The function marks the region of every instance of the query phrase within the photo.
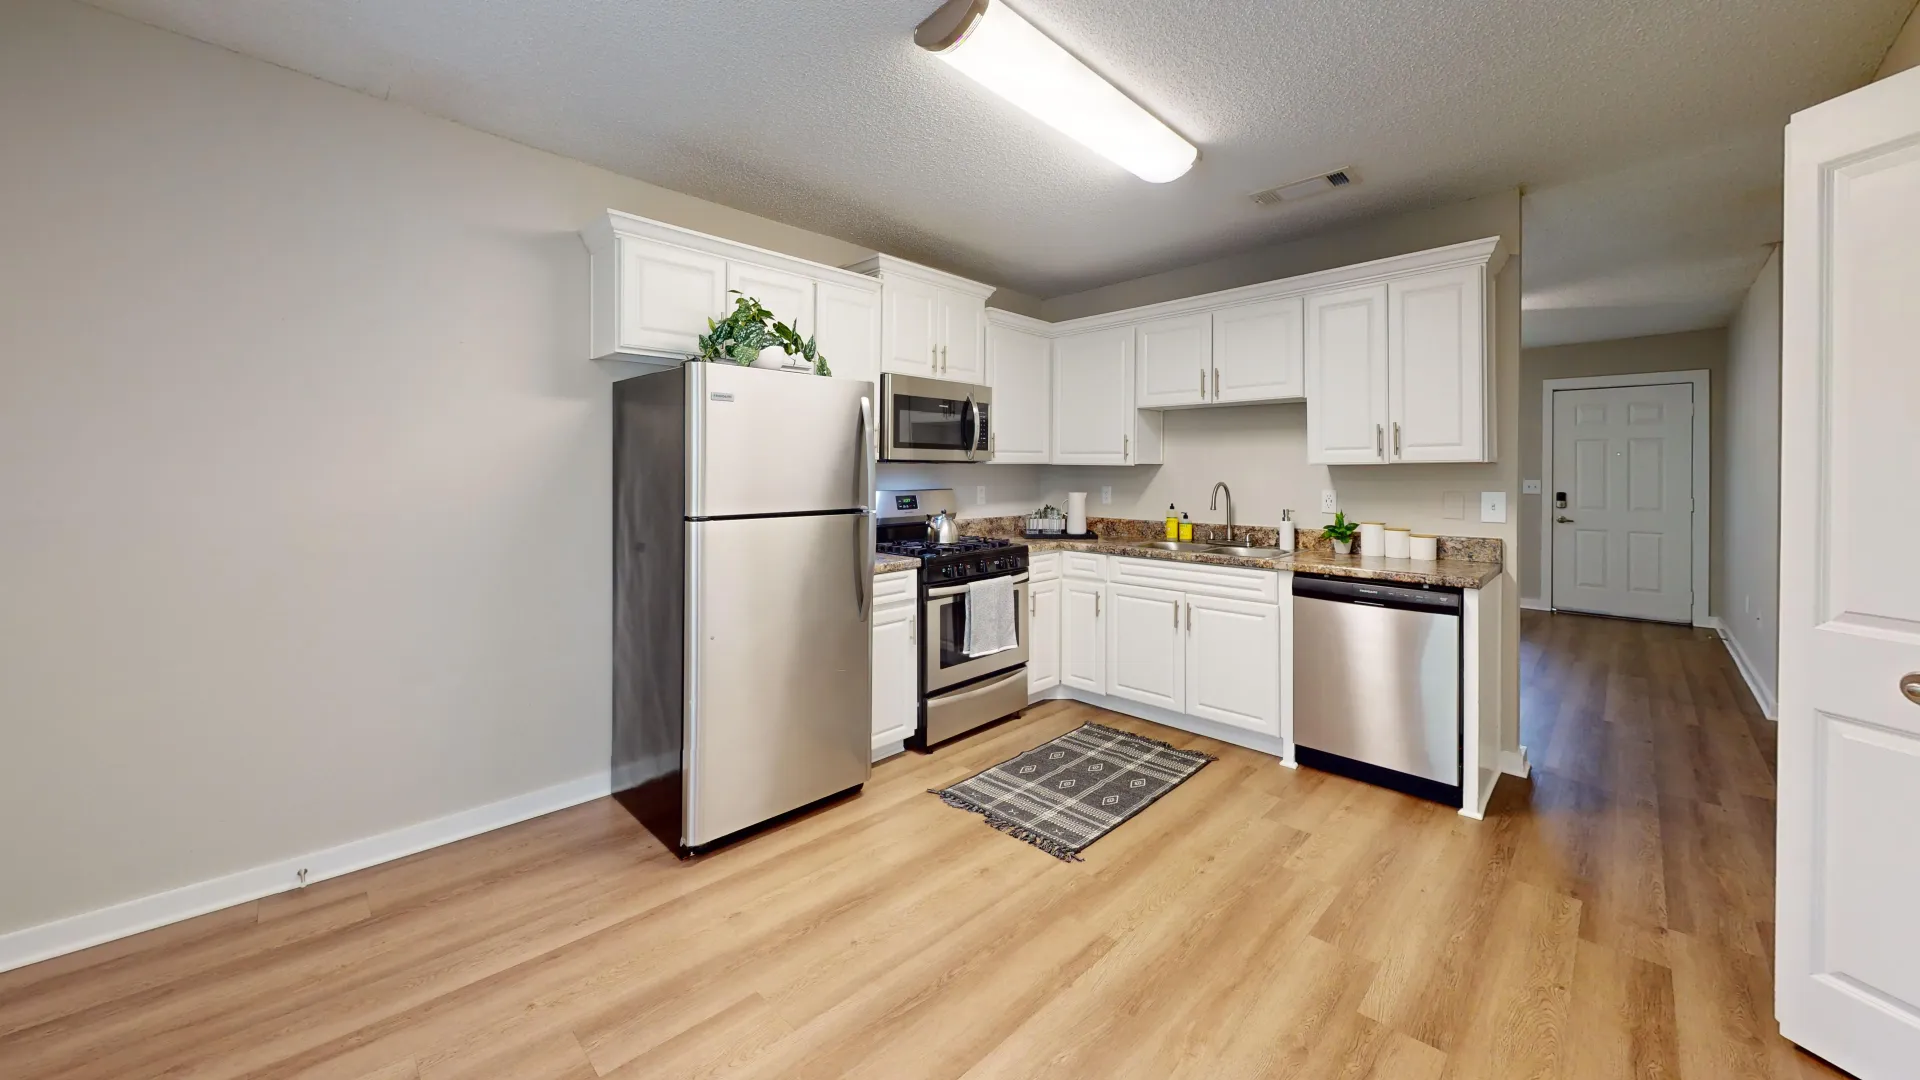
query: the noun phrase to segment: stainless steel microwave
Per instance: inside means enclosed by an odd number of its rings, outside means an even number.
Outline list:
[[[992,392],[989,387],[897,374],[881,375],[881,460],[893,462],[984,462],[992,460]]]

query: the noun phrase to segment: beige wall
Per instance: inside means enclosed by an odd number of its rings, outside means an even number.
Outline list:
[[[1736,314],[1729,331],[1724,421],[1725,466],[1717,480],[1723,480],[1721,528],[1716,535],[1717,615],[1770,698],[1776,693],[1778,619],[1781,330],[1781,255],[1776,249]]]
[[[1725,440],[1720,419],[1724,415],[1727,331],[1720,329],[1524,350],[1521,368],[1520,479],[1544,478],[1542,382],[1547,379],[1707,369],[1711,374],[1712,496],[1710,517],[1716,536],[1723,517],[1724,498]],[[1542,597],[1544,564],[1540,529],[1543,496],[1521,496],[1520,540],[1523,563],[1531,569],[1523,579],[1524,595],[1533,600]],[[1709,563],[1713,580],[1710,608],[1716,612],[1722,610],[1719,568]]]
[[[1910,15],[1903,28],[1890,48],[1876,76],[1877,80],[1920,65],[1920,7],[1916,7],[1914,13]]]
[[[74,3],[27,0],[0,6],[0,519],[0,934],[603,772],[609,754],[609,392],[621,365],[587,362],[587,259],[576,230],[602,208],[619,208],[833,264],[861,258],[865,250],[512,144]]]

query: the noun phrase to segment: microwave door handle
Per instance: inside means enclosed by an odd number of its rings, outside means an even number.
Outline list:
[[[968,461],[975,460],[979,424],[978,407],[973,395],[970,391],[965,400],[963,419],[966,424],[966,441],[965,454]]]

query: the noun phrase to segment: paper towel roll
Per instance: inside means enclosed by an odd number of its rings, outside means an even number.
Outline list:
[[[1364,522],[1360,524],[1358,552],[1366,556],[1380,556],[1384,554],[1384,523],[1372,522]]]
[[[1067,532],[1076,535],[1084,535],[1087,531],[1086,504],[1087,492],[1068,492]]]
[[[1410,530],[1390,528],[1385,530],[1383,554],[1388,558],[1405,559],[1410,557]]]

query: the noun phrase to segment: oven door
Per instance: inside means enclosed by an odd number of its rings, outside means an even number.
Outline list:
[[[1017,647],[977,658],[969,656],[964,650],[966,631],[966,585],[932,589],[928,592],[925,607],[925,656],[926,694],[931,696],[957,684],[1025,664],[1029,656],[1029,615],[1028,576],[1023,573],[1014,580]]]
[[[882,375],[882,439],[880,460],[907,462],[983,462],[991,460],[991,388],[896,374]]]

